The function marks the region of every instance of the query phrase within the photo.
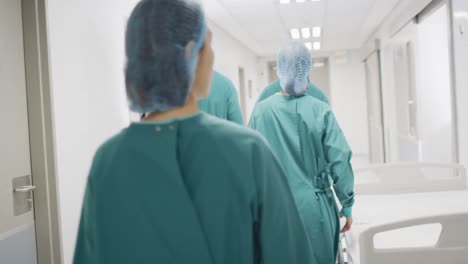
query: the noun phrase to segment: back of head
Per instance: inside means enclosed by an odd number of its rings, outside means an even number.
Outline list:
[[[304,95],[307,91],[308,87],[308,78],[311,68],[311,57],[310,52],[302,42],[294,41],[289,43],[279,51],[278,58],[278,71],[277,73],[283,90],[284,90],[289,94],[296,96]]]
[[[184,105],[187,99],[194,78],[199,52],[203,45],[207,29],[204,14],[200,4],[194,0],[141,0],[134,9],[128,22],[126,36],[126,65],[125,72],[127,96],[132,110],[141,113],[146,113],[158,111],[166,111]]]

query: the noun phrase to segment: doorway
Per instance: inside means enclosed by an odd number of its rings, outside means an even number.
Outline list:
[[[14,0],[2,0],[0,4],[0,115],[2,122],[0,134],[0,263],[19,264],[61,264],[61,255],[55,174],[52,116],[50,94],[45,16],[45,0],[22,1]]]

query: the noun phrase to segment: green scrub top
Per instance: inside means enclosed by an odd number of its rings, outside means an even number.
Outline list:
[[[263,134],[276,154],[286,172],[298,208],[319,263],[335,263],[338,248],[340,227],[338,210],[332,190],[333,188],[343,208],[342,213],[348,217],[352,216],[351,208],[354,202],[354,176],[350,161],[352,154],[344,135],[328,105],[310,96],[295,97],[278,93],[259,103],[252,116],[249,126]]]
[[[239,104],[237,92],[232,82],[226,77],[219,73],[215,71],[213,75],[213,78],[211,86],[210,95],[206,98],[198,102],[200,110],[207,113],[215,116],[219,118],[227,120],[232,121],[241,125],[245,125],[244,124]]]
[[[275,94],[282,91],[282,88],[279,80],[277,80],[265,88],[259,97],[257,104],[262,101]],[[309,95],[329,105],[329,101],[325,94],[317,86],[312,83],[309,83],[309,87],[307,93]]]
[[[154,263],[177,264],[193,263],[214,264],[264,263],[291,264],[316,263],[285,176],[281,167],[264,139],[254,131],[200,112],[190,117],[163,122],[134,123],[101,146],[96,153],[88,180],[74,258],[74,264],[137,264]]]

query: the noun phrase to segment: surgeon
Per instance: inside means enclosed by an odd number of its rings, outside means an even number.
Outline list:
[[[198,101],[198,105],[200,110],[206,113],[210,114],[219,118],[231,121],[240,125],[244,125],[239,103],[237,92],[232,82],[226,77],[218,72],[214,71],[213,76],[212,85],[211,83],[210,93],[208,97],[204,99]]]
[[[310,70],[311,58],[308,50],[302,42],[292,42],[280,50],[278,57],[278,74],[282,91],[260,102],[254,112],[249,126],[264,135],[285,169],[297,206],[303,221],[314,252],[319,263],[335,263],[338,249],[340,231],[339,216],[346,217],[346,223],[341,232],[350,230],[352,223],[352,208],[354,201],[354,194],[353,190],[354,180],[353,172],[350,162],[352,153],[330,107],[325,103],[307,94],[308,84],[307,77]],[[334,189],[342,208],[340,212],[337,207],[332,189]]]
[[[196,100],[208,96],[213,64],[212,36],[207,27],[202,8],[198,2],[186,0],[143,0],[138,3],[129,18],[126,35],[126,89],[131,109],[140,114],[147,113],[142,122],[132,124],[103,144],[96,152],[87,183],[74,259],[74,264],[197,263],[210,264],[259,263],[292,264],[318,263],[315,259],[282,168],[261,136],[248,129],[200,112]]]

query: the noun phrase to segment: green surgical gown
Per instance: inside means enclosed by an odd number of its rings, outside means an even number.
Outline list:
[[[181,264],[237,264],[262,263],[293,264],[316,263],[285,176],[278,162],[263,138],[254,131],[202,113],[185,118],[164,122],[134,123],[101,146],[95,156],[87,184],[74,260],[74,264],[144,264],[148,263]]]
[[[217,72],[214,72],[211,87],[210,94],[206,99],[200,100],[198,104],[201,111],[208,113],[222,119],[228,120],[243,125],[243,119],[241,114],[237,92],[232,82],[228,78]]]
[[[257,104],[262,101],[275,94],[282,91],[281,85],[279,80],[277,80],[265,88],[259,97]],[[309,87],[307,93],[309,95],[329,105],[329,101],[323,91],[318,88],[317,86],[312,83],[309,83]]]
[[[333,188],[343,208],[342,213],[351,218],[351,209],[354,202],[354,177],[350,161],[352,153],[343,134],[333,114],[328,105],[310,96],[295,97],[278,93],[259,103],[251,119],[249,126],[263,134],[276,154],[286,172],[299,211],[312,244],[313,249],[320,263],[327,264],[335,263],[339,239],[339,216],[332,189]]]

